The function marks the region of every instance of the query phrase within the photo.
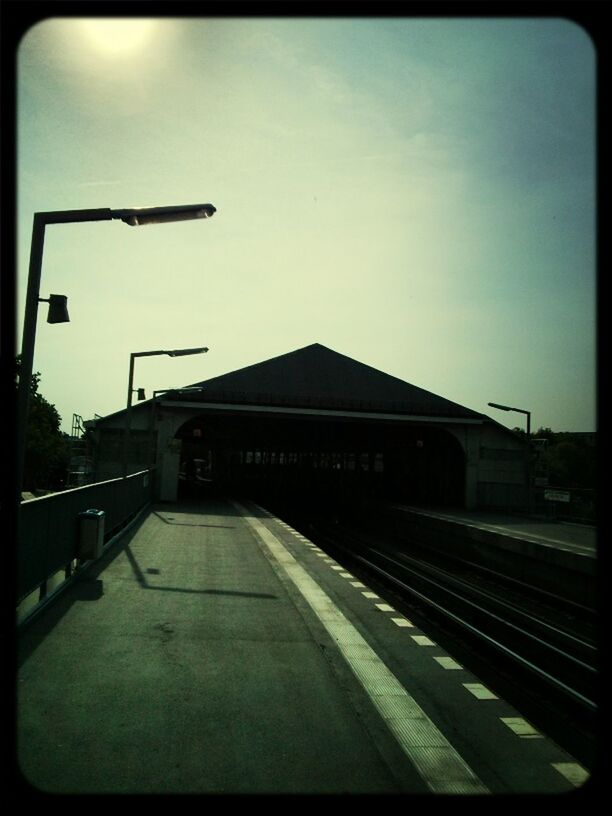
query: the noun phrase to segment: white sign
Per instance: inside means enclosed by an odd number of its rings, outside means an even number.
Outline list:
[[[555,491],[551,490],[546,490],[544,493],[544,497],[546,500],[566,502],[570,502],[570,492]]]

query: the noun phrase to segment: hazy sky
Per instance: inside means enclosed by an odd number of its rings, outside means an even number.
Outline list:
[[[34,370],[41,372],[41,392],[59,411],[68,432],[74,412],[87,419],[125,407],[130,352],[208,345],[209,354],[182,358],[158,357],[136,360],[134,386],[151,390],[183,385],[216,376],[316,342],[512,426],[524,426],[524,417],[487,408],[489,400],[532,410],[532,426],[562,431],[595,431],[595,50],[585,31],[563,19],[262,18],[126,20],[48,19],[28,30],[18,52],[18,349],[21,339],[33,212],[49,210],[213,203],[218,212],[209,220],[131,228],[118,221],[49,226],[46,235],[41,295],[67,294],[71,323],[48,325],[45,304],[39,306]]]

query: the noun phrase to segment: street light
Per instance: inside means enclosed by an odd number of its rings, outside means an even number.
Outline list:
[[[524,409],[516,408],[495,403],[489,402],[488,405],[497,409],[505,411],[511,411],[526,414],[527,420],[526,419],[527,427],[526,431],[527,443],[527,489],[528,509],[531,510],[531,460],[530,437],[531,412]]]
[[[212,204],[195,204],[164,207],[154,207],[123,209],[112,209],[108,208],[38,212],[34,214],[21,355],[17,412],[17,467],[16,481],[18,504],[21,499],[25,451],[25,441],[29,399],[29,388],[32,372],[35,342],[37,313],[42,265],[45,231],[46,225],[93,221],[120,220],[131,226],[211,217],[217,210]],[[49,322],[67,322],[66,296],[51,295],[49,299]]]
[[[531,412],[523,409],[511,407],[495,403],[489,402],[488,405],[495,408],[506,411],[510,411],[519,412],[527,415],[527,438],[530,439],[530,430]]]
[[[166,355],[172,357],[177,357],[209,352],[207,347],[199,347],[197,348],[166,350],[161,350],[138,352],[130,354],[130,362],[128,384],[128,390],[125,427],[124,432],[122,463],[122,473],[124,480],[127,476],[128,462],[127,464],[128,445],[131,423],[132,392],[137,389],[133,389],[134,362],[137,357]]]

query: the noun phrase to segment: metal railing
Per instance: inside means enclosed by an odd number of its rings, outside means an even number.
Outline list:
[[[123,479],[119,478],[71,489],[22,502],[19,509],[17,540],[17,604],[38,591],[38,601],[42,601],[48,593],[48,580],[62,570],[66,579],[72,577],[79,554],[79,513],[94,508],[105,512],[105,526],[104,543],[106,544],[115,536],[153,499],[153,470],[145,470]]]

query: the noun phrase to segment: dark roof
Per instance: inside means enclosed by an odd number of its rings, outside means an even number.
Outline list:
[[[201,391],[188,394],[190,401],[254,404],[344,410],[368,411],[454,418],[483,418],[483,415],[359,362],[317,343],[250,366],[191,385],[186,387],[201,387]],[[187,395],[176,392],[165,396],[171,399],[184,400]]]

